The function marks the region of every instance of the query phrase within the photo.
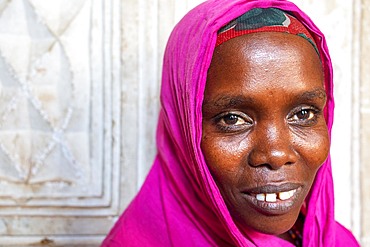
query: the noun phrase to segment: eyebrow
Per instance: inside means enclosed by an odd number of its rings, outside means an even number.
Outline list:
[[[327,97],[326,92],[324,89],[320,88],[310,91],[308,91],[304,93],[300,96],[299,95],[299,99],[304,100],[312,100],[316,98],[318,98],[326,101]]]
[[[208,108],[214,108],[219,109],[220,107],[225,108],[231,108],[236,106],[252,104],[253,102],[252,98],[242,95],[223,95],[220,97],[218,97],[214,100],[204,101],[203,103],[203,107]]]
[[[255,101],[251,98],[247,96],[243,95],[223,95],[219,97],[218,97],[214,100],[203,101],[203,107],[206,108],[213,108],[217,109],[222,108],[230,108],[243,105],[248,105],[255,104]],[[298,101],[311,101],[316,99],[320,99],[321,100],[326,101],[327,96],[325,90],[321,88],[318,88],[311,91],[307,91],[297,97]]]

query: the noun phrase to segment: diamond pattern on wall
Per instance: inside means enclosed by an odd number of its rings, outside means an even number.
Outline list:
[[[111,84],[107,82],[103,83],[103,66],[98,67],[102,62],[93,59],[103,60],[101,41],[103,39],[102,16],[94,16],[92,9],[93,1],[83,0],[55,0],[51,1],[35,0],[15,0],[11,1],[0,1],[0,205],[15,206],[36,206],[59,207],[80,206],[105,207],[109,205],[111,197],[109,182],[102,173],[110,171],[113,162],[103,163],[104,159],[109,160],[111,146],[104,147],[104,142],[112,137],[105,133],[110,133],[112,116],[103,112],[106,99],[104,93],[110,90]]]

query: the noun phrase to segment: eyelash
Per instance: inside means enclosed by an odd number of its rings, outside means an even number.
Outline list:
[[[289,124],[290,123],[302,126],[311,126],[315,124],[317,122],[318,118],[318,117],[321,112],[322,111],[317,108],[312,106],[301,106],[303,107],[299,107],[293,110],[292,115],[291,113],[288,117]],[[303,113],[302,115],[309,114],[307,118],[300,118],[296,115],[299,114],[300,114]]]
[[[230,112],[226,112],[220,114],[215,117],[215,124],[218,129],[223,132],[235,132],[243,130],[249,127],[253,124],[253,120],[250,117],[243,113]],[[229,118],[229,121],[231,117],[235,117],[236,118],[230,121],[236,120],[234,121],[238,121],[234,123],[226,123],[226,118]]]
[[[239,112],[226,112],[218,115],[214,118],[215,126],[222,132],[236,132],[244,130],[252,126],[254,121],[247,115],[243,113]],[[313,106],[300,106],[302,107],[295,108],[290,115],[288,115],[288,123],[306,127],[311,126],[317,123],[318,117],[322,111],[317,108]],[[304,115],[308,114],[308,118],[301,118],[297,115],[300,114]],[[234,120],[238,122],[232,123],[225,122],[229,120],[233,117],[236,119],[231,119],[232,122]]]

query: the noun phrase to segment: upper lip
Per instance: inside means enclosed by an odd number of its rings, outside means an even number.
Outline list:
[[[302,184],[296,183],[284,183],[282,184],[270,183],[268,184],[256,187],[250,188],[243,190],[243,193],[252,194],[271,193],[277,193],[297,189],[300,187],[302,187]]]

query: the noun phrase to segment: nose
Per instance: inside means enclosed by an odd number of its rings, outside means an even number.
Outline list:
[[[262,166],[266,166],[275,171],[285,165],[291,165],[297,162],[298,158],[298,154],[294,148],[294,143],[291,138],[289,128],[284,126],[271,124],[271,125],[257,127],[254,134],[254,140],[252,146],[251,152],[249,154],[248,161],[249,165],[255,167]]]

